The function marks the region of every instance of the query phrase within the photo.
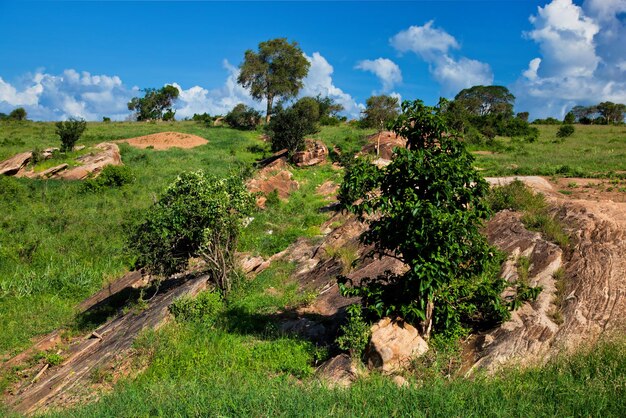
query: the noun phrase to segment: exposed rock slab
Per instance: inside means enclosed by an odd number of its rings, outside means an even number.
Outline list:
[[[419,357],[428,351],[428,344],[420,335],[416,328],[406,322],[400,321],[395,321],[390,318],[383,318],[371,328],[371,339],[366,351],[367,366],[371,369],[378,369],[385,373],[390,373],[405,368],[413,358]]]
[[[18,173],[29,162],[32,157],[32,152],[26,152],[17,154],[10,158],[4,161],[0,162],[0,175],[14,175]]]
[[[306,140],[306,147],[305,151],[297,152],[293,155],[292,159],[295,165],[299,167],[306,166],[311,166],[319,164],[323,162],[327,159],[329,152],[327,147],[322,141],[318,140]]]
[[[289,195],[299,188],[298,182],[293,179],[293,174],[287,168],[287,164],[284,158],[280,158],[275,160],[259,171],[254,178],[248,181],[246,185],[248,189],[251,193],[260,193],[261,195],[257,200],[257,206],[264,208],[267,196],[275,191],[280,199],[287,199]]]
[[[326,383],[331,387],[349,387],[358,377],[358,371],[349,355],[345,354],[341,354],[324,362],[316,371],[316,376]]]
[[[100,151],[82,156],[77,159],[82,165],[59,173],[53,176],[53,178],[59,178],[69,180],[80,180],[97,176],[106,165],[121,165],[122,163],[119,148],[115,143],[106,143],[97,144],[94,148]]]
[[[372,135],[368,139],[368,143],[362,149],[361,153],[366,154],[376,155],[379,159],[383,161],[381,164],[386,164],[385,161],[390,161],[393,156],[393,150],[398,147],[406,147],[406,139],[397,136],[394,132],[388,131],[383,131]]]

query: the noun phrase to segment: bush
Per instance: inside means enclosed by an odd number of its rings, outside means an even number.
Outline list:
[[[340,327],[340,332],[341,334],[336,341],[340,349],[348,351],[353,358],[360,358],[363,354],[369,341],[371,334],[370,326],[363,318],[361,305],[351,305],[348,309],[348,322]]]
[[[113,187],[118,188],[135,181],[135,177],[131,169],[126,166],[122,166],[107,165],[103,169],[99,176],[95,178],[86,180],[84,183],[84,190],[91,191],[98,191],[107,187]]]
[[[132,230],[129,239],[128,247],[136,257],[137,267],[145,266],[152,274],[165,276],[186,270],[189,257],[200,257],[205,261],[210,274],[220,289],[227,293],[231,287],[230,275],[234,265],[234,256],[243,219],[250,214],[254,206],[254,199],[245,187],[241,178],[236,176],[220,179],[210,176],[201,171],[180,174],[154,205],[147,211],[145,219]]]
[[[58,122],[55,124],[56,128],[55,132],[59,137],[61,141],[61,152],[65,152],[72,151],[76,143],[86,129],[86,122],[82,119],[71,118],[67,121],[63,122]]]
[[[558,130],[556,134],[557,138],[563,139],[572,135],[575,131],[575,129],[573,125],[569,124],[566,124],[561,126]]]
[[[225,117],[224,120],[230,127],[241,130],[252,130],[256,128],[261,118],[261,114],[254,109],[241,103],[235,106]]]
[[[205,291],[199,294],[194,298],[188,296],[184,296],[175,300],[169,307],[169,311],[177,321],[188,322],[201,322],[205,324],[214,324],[218,315],[222,311],[224,306],[221,295],[217,292]]]
[[[105,123],[109,123],[111,122],[111,118],[109,117],[104,116],[102,119],[102,122]]]
[[[290,155],[305,148],[305,136],[317,132],[317,120],[319,119],[318,106],[314,100],[303,100],[308,98],[304,98],[297,102],[289,108],[278,111],[272,118],[268,127],[269,135],[271,139],[272,147],[272,151],[276,152],[283,149],[287,149]]]
[[[27,117],[27,113],[25,109],[21,107],[19,107],[10,112],[7,118],[10,120],[20,121],[24,121]]]

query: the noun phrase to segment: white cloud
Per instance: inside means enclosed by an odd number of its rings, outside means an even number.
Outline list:
[[[422,56],[425,60],[429,61],[435,57],[443,54],[447,54],[450,49],[458,49],[460,46],[454,37],[443,30],[433,27],[433,22],[432,20],[421,26],[411,26],[406,30],[400,32],[391,38],[390,42],[393,47],[400,52],[406,52],[411,51]]]
[[[536,15],[529,19],[534,28],[525,35],[538,43],[542,56],[531,61],[528,68],[511,88],[517,99],[517,109],[530,111],[532,118],[543,118],[549,116],[560,118],[572,107],[580,104],[585,105],[608,101],[626,103],[626,81],[624,74],[626,59],[626,50],[623,46],[623,41],[626,37],[626,25],[617,15],[626,12],[626,0],[587,0],[581,7],[576,5],[570,0],[554,0],[543,7],[539,7]]]
[[[489,65],[485,63],[463,57],[457,60],[448,56],[439,57],[436,62],[432,64],[431,71],[434,77],[440,84],[445,95],[454,95],[463,89],[477,85],[491,85],[493,82],[493,74]]]
[[[401,71],[397,64],[390,60],[385,58],[379,58],[375,60],[363,60],[357,63],[355,68],[358,69],[371,72],[377,76],[382,84],[382,92],[387,92],[391,90],[393,86],[403,81]]]
[[[304,55],[311,64],[307,77],[303,81],[304,86],[301,92],[301,96],[316,96],[319,94],[322,96],[327,96],[333,99],[344,107],[344,113],[353,118],[358,118],[361,111],[365,107],[361,104],[357,104],[351,95],[334,85],[332,77],[334,70],[331,64],[318,52],[314,52],[311,56]]]
[[[390,39],[390,43],[397,51],[402,52],[412,51],[429,63],[429,68],[432,75],[440,84],[444,95],[453,96],[461,90],[476,85],[488,85],[493,83],[493,73],[489,64],[465,57],[455,58],[449,53],[453,49],[459,49],[460,45],[454,37],[443,30],[433,26],[432,20],[421,26],[411,26],[406,30],[398,33]]]

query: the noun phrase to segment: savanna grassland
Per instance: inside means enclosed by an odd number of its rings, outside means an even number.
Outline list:
[[[252,281],[240,281],[226,300],[221,301],[210,321],[172,321],[158,331],[145,333],[136,343],[137,364],[148,365],[138,376],[121,380],[97,402],[70,410],[51,412],[53,416],[481,416],[621,416],[626,410],[626,345],[622,339],[604,342],[594,350],[583,349],[573,356],[557,358],[544,367],[521,370],[509,369],[495,377],[450,378],[441,372],[456,354],[441,352],[415,374],[406,377],[417,384],[401,389],[388,379],[374,374],[345,390],[324,388],[312,377],[315,366],[329,354],[310,343],[278,332],[271,314],[309,301],[288,278],[294,267],[288,263],[276,263]],[[253,162],[269,155],[269,145],[260,140],[261,131],[239,131],[222,127],[208,127],[194,122],[136,123],[90,123],[79,146],[167,131],[183,132],[207,138],[208,144],[193,149],[141,150],[120,143],[122,159],[136,180],[123,186],[89,190],[80,182],[0,178],[0,355],[9,356],[27,347],[32,338],[61,327],[74,334],[91,325],[76,322],[77,303],[132,268],[133,261],[125,250],[126,231],[181,171],[202,169],[217,176],[250,171]],[[556,126],[540,126],[540,138],[532,143],[497,137],[489,146],[472,145],[470,149],[493,152],[477,154],[476,164],[487,175],[536,174],[586,177],[620,175],[626,168],[626,126],[576,126],[575,135],[556,142]],[[241,237],[240,250],[268,256],[279,252],[300,237],[317,238],[320,226],[330,215],[319,210],[328,203],[314,190],[327,179],[339,183],[343,174],[327,165],[292,170],[301,187],[287,201],[277,202],[258,212]],[[53,124],[24,122],[0,125],[0,160],[22,151],[58,146]],[[347,153],[359,150],[372,132],[346,126],[324,128],[315,136]],[[105,373],[92,376],[95,384],[110,379]],[[0,376],[0,389],[4,390],[12,375]]]

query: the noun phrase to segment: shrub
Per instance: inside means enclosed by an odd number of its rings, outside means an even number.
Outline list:
[[[109,117],[103,116],[102,121],[104,123],[109,123],[111,122],[111,118]]]
[[[177,321],[190,322],[201,322],[207,324],[214,324],[218,315],[223,309],[223,303],[221,295],[217,292],[205,291],[198,294],[195,298],[188,296],[184,296],[175,300],[169,307],[170,313],[174,316]]]
[[[254,109],[241,103],[235,106],[225,117],[224,119],[229,126],[236,129],[245,130],[252,130],[256,128],[261,118],[261,114]]]
[[[84,183],[84,190],[91,191],[97,191],[107,187],[114,187],[118,188],[135,181],[135,177],[131,169],[126,166],[122,166],[107,165],[103,169],[99,176],[95,178],[86,180]]]
[[[340,191],[343,204],[361,220],[368,223],[369,227],[362,237],[364,244],[373,245],[376,255],[392,255],[408,265],[408,270],[401,274],[388,273],[374,278],[364,278],[358,286],[344,277],[338,280],[343,295],[361,297],[366,314],[373,317],[399,316],[409,322],[418,324],[423,335],[429,337],[433,325],[436,332],[456,334],[463,325],[464,316],[458,312],[473,312],[483,307],[504,305],[500,296],[503,281],[499,277],[482,279],[494,252],[479,231],[481,221],[489,212],[482,199],[489,187],[473,166],[473,158],[458,139],[451,135],[441,111],[441,104],[437,107],[427,107],[420,101],[402,103],[403,112],[393,124],[395,133],[407,139],[407,149],[397,148],[393,162],[383,169],[366,168],[365,163],[357,163],[347,170]],[[496,309],[494,315],[486,311],[485,316],[497,316],[497,321],[503,320],[506,309]],[[357,196],[361,199],[355,203],[350,201]]]
[[[566,124],[561,126],[558,130],[556,134],[557,138],[563,139],[572,135],[575,131],[575,129],[573,125],[569,124]]]
[[[317,121],[319,118],[318,107],[314,100],[304,100],[302,99],[289,108],[278,111],[271,119],[268,129],[272,145],[272,151],[278,151],[283,149],[287,149],[290,155],[305,148],[305,136],[317,132]]]
[[[371,336],[371,331],[370,326],[364,319],[362,313],[362,309],[360,305],[351,305],[348,309],[348,322],[340,327],[340,331],[341,335],[336,339],[336,341],[340,349],[348,351],[353,358],[360,358],[363,354]]]
[[[230,274],[234,265],[234,256],[243,219],[250,214],[254,206],[254,199],[245,187],[241,178],[236,176],[220,179],[210,176],[201,171],[181,174],[167,189],[156,203],[148,210],[144,221],[137,225],[131,232],[128,246],[136,257],[136,265],[145,267],[152,273],[158,275],[168,275],[182,271],[187,267],[189,257],[201,257],[207,264],[207,269],[220,289],[227,293],[231,287]]]
[[[76,143],[86,129],[86,122],[82,119],[71,118],[67,121],[63,122],[58,122],[55,124],[56,128],[55,132],[59,137],[61,141],[61,152],[72,151]]]
[[[21,107],[19,107],[10,112],[7,118],[10,120],[22,121],[26,120],[27,116],[27,113],[25,109]]]

